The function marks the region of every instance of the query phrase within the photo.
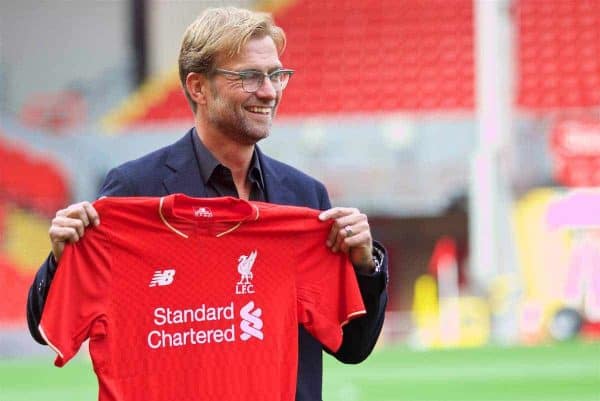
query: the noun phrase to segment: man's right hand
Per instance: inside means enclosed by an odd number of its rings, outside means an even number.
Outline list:
[[[84,234],[85,229],[91,224],[97,227],[100,223],[99,215],[90,202],[85,201],[71,205],[64,209],[58,211],[52,222],[49,232],[52,248],[52,252],[55,260],[58,264],[66,243],[70,243],[77,242]]]

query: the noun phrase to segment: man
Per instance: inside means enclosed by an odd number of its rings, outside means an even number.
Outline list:
[[[180,80],[195,117],[195,126],[178,142],[111,170],[100,192],[100,196],[162,196],[173,193],[182,193],[197,197],[236,196],[242,199],[309,207],[325,211],[319,216],[323,220],[333,219],[334,223],[325,245],[335,252],[347,252],[356,271],[367,314],[345,325],[342,347],[334,356],[344,363],[359,363],[371,353],[381,330],[386,302],[387,263],[385,250],[372,239],[367,217],[355,208],[331,207],[327,192],[321,183],[293,168],[264,155],[255,144],[270,134],[271,125],[283,92],[293,72],[284,68],[279,58],[286,45],[284,32],[274,24],[269,15],[235,8],[208,9],[188,27],[184,36],[179,58]],[[36,341],[44,343],[37,329],[49,288],[65,245],[80,240],[88,226],[101,224],[101,218],[90,203],[82,202],[58,211],[49,231],[53,251],[37,273],[29,294],[27,314],[30,332]],[[299,331],[299,357],[296,400],[321,400],[322,374],[322,346],[300,326]]]

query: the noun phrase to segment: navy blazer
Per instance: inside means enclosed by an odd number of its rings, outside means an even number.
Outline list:
[[[207,193],[201,176],[192,141],[193,128],[183,138],[172,144],[110,170],[100,191],[100,196],[162,196],[180,192],[194,197],[206,197]],[[387,256],[384,248],[375,241],[375,245],[383,254],[382,273],[371,276],[358,275],[358,281],[367,311],[366,316],[353,320],[345,326],[342,347],[333,356],[344,363],[359,363],[371,353],[382,328],[387,297],[386,287],[387,279]],[[300,206],[323,210],[331,207],[329,197],[323,184],[294,168],[264,155],[257,146],[257,152],[263,176],[267,200],[271,203]],[[296,401],[320,401],[322,389],[322,346],[300,325],[299,336],[298,375]],[[29,329],[35,341],[45,344],[38,330],[44,303],[55,269],[53,258],[49,256],[37,273],[29,293],[27,311]]]

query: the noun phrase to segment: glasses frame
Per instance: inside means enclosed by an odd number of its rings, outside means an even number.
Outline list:
[[[254,93],[258,91],[264,84],[265,78],[268,78],[272,85],[274,85],[271,79],[272,75],[284,73],[289,74],[287,81],[283,84],[280,89],[275,89],[283,91],[287,86],[289,80],[295,71],[290,69],[278,69],[270,73],[266,73],[259,71],[255,70],[241,71],[236,71],[228,70],[220,68],[216,68],[212,71],[225,75],[234,76],[241,81],[242,85],[242,89],[247,93]],[[256,74],[262,74],[262,79],[256,89],[251,91],[247,90],[244,84],[244,79],[249,73]]]

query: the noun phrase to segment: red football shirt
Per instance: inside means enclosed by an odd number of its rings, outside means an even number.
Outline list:
[[[301,324],[326,347],[335,351],[341,346],[343,325],[351,318],[365,313],[355,274],[346,255],[333,253],[324,245],[332,223],[318,221],[318,210],[223,198],[199,199],[179,194],[161,198],[104,198],[93,203],[101,218],[101,226],[87,230],[82,240],[65,248],[43,312],[40,331],[58,355],[54,364],[62,366],[71,359],[87,337],[94,369],[99,379],[99,400],[149,401],[218,400],[293,400],[296,386],[297,354],[297,325]]]

